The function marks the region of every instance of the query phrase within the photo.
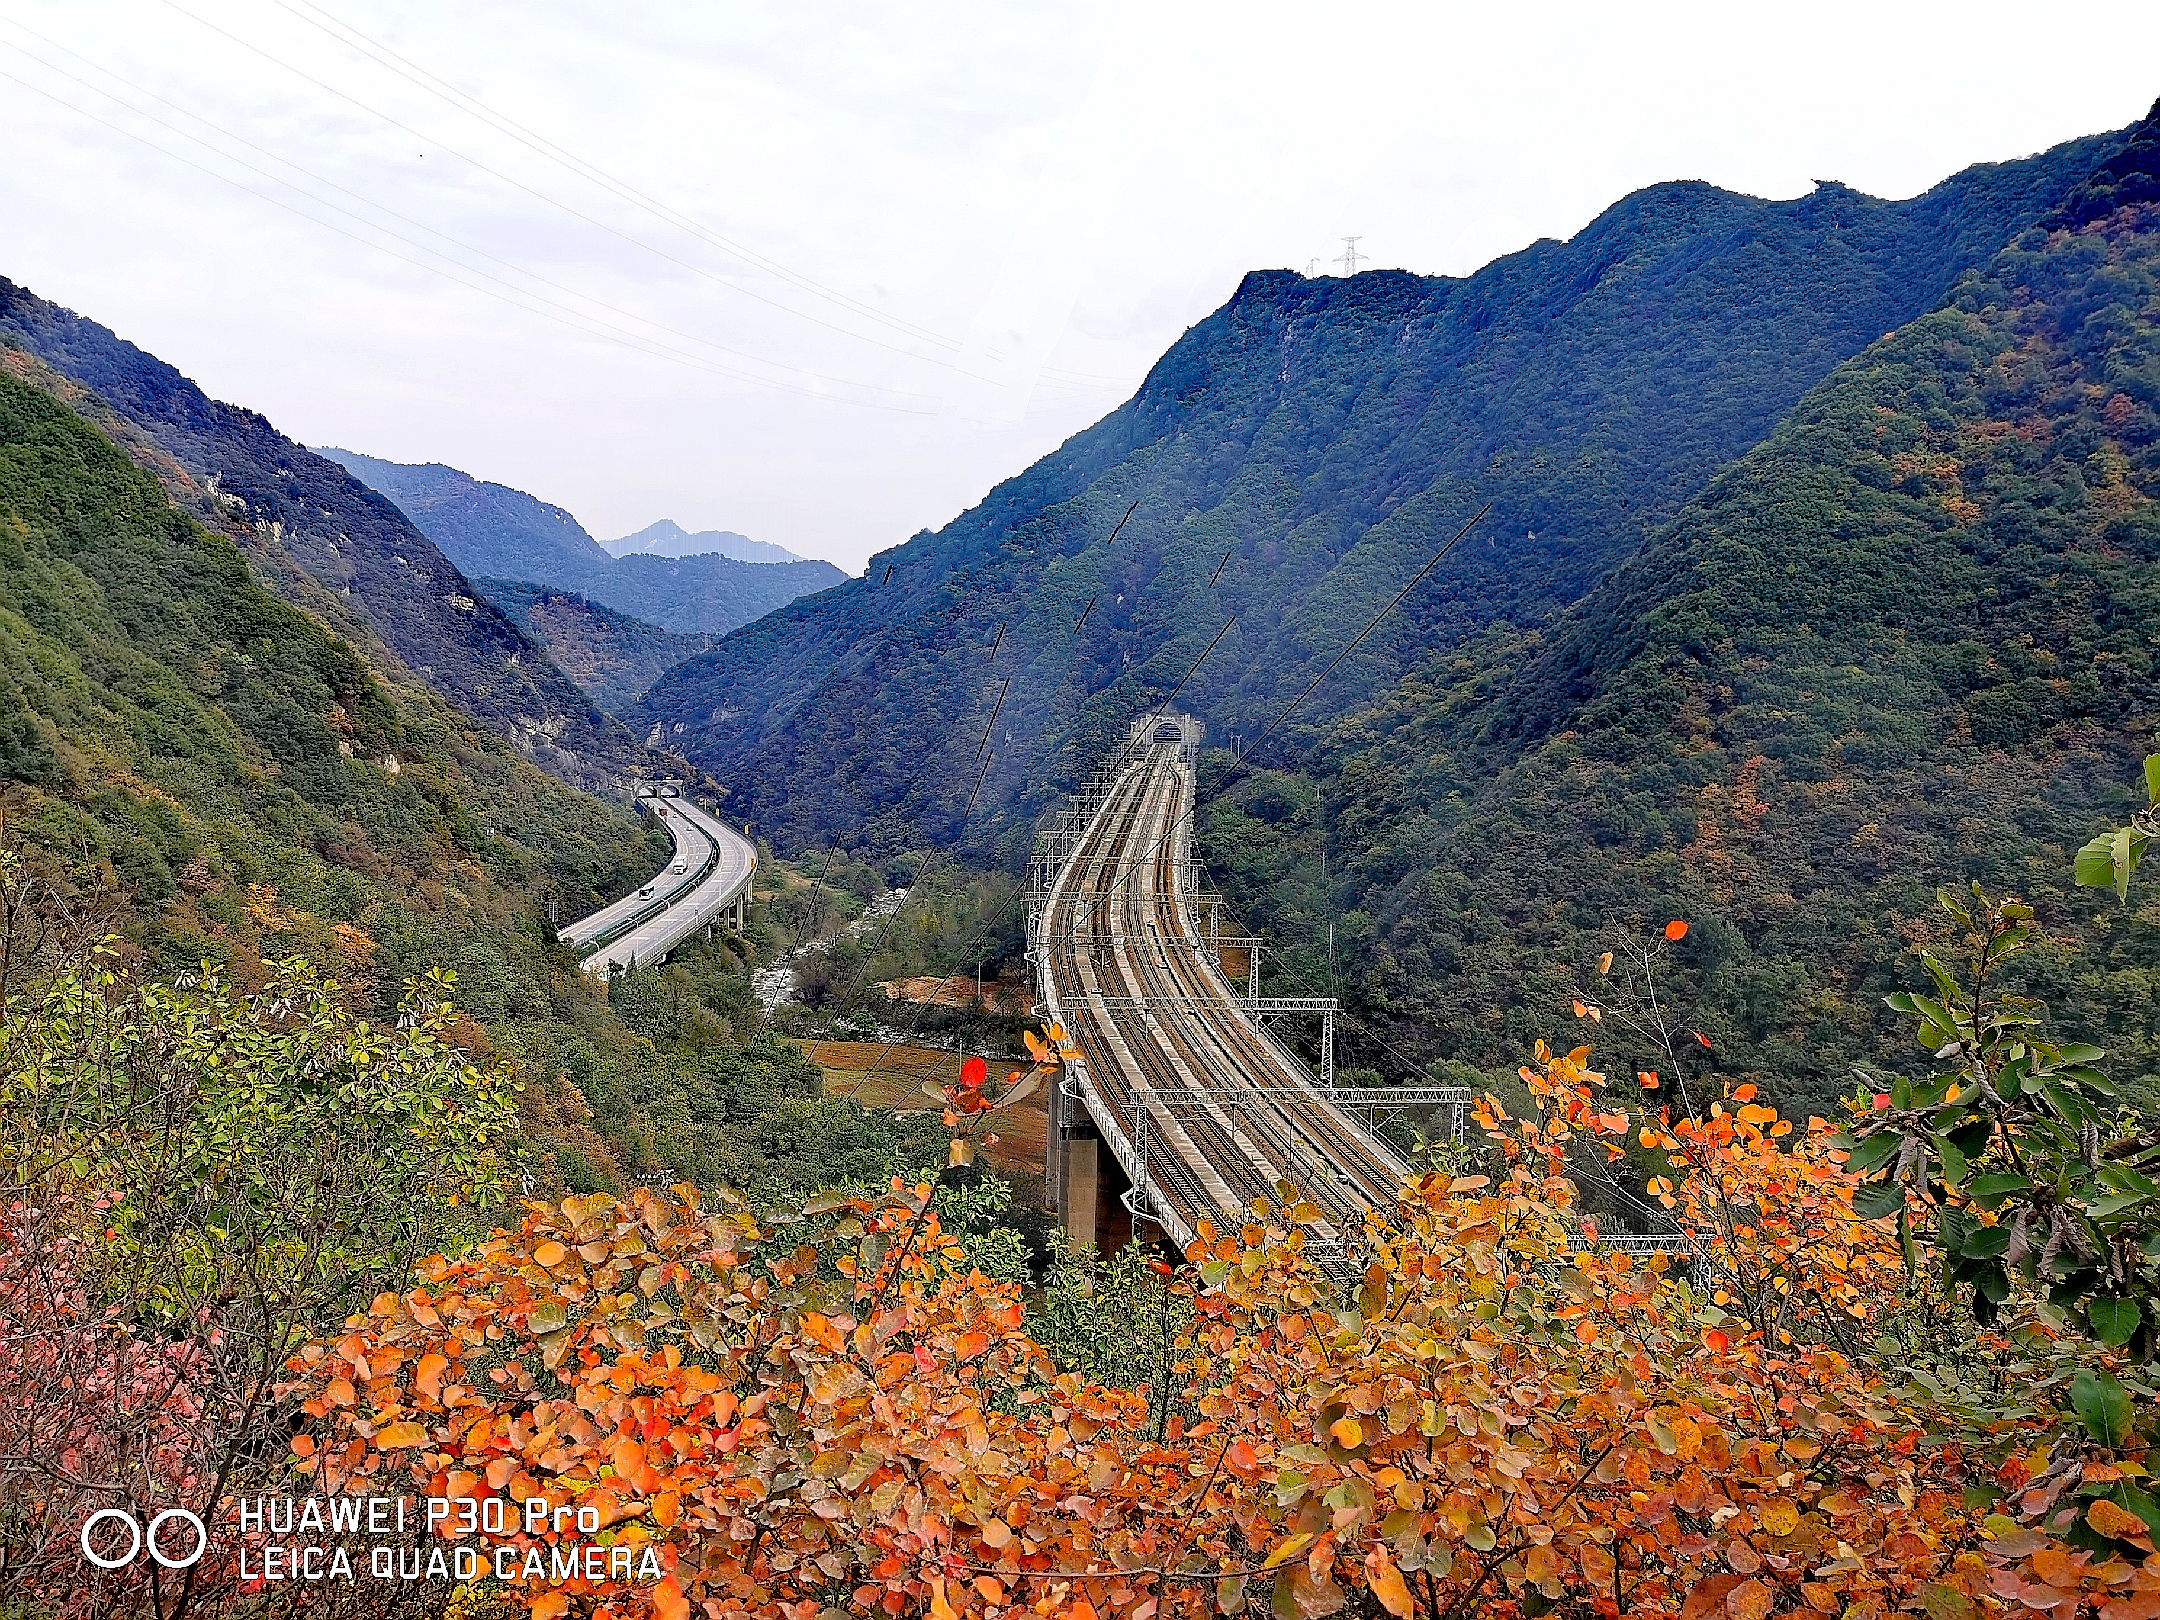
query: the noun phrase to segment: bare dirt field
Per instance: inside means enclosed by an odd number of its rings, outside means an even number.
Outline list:
[[[797,1043],[823,1073],[825,1095],[850,1097],[867,1107],[897,1111],[935,1108],[939,1105],[919,1089],[927,1082],[941,1085],[957,1082],[966,1053],[934,1048],[864,1042],[803,1040]],[[1048,1083],[1030,1096],[994,1115],[997,1140],[984,1155],[1000,1171],[1015,1178],[1042,1175],[1048,1124]],[[996,1079],[1018,1066],[1009,1059],[989,1059]]]

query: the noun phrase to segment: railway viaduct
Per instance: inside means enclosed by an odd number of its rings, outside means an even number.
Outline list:
[[[1439,1106],[1459,1134],[1468,1091],[1448,1087],[1348,1088],[1333,1084],[1333,998],[1261,996],[1259,941],[1223,933],[1221,899],[1202,890],[1193,845],[1196,758],[1203,728],[1191,716],[1150,714],[1134,722],[1124,742],[1039,829],[1030,882],[1027,935],[1040,1012],[1064,1026],[1078,1051],[1051,1098],[1046,1170],[1047,1196],[1069,1232],[1088,1244],[1113,1249],[1141,1223],[1182,1248],[1201,1219],[1240,1209],[1288,1182],[1326,1212],[1310,1247],[1346,1257],[1370,1207],[1391,1208],[1410,1165],[1378,1133],[1382,1119],[1411,1106]],[[1292,1016],[1322,1019],[1319,1073],[1312,1072],[1270,1026]]]

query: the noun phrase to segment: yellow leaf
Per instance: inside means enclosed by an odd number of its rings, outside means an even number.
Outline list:
[[[2111,1538],[2144,1537],[2149,1531],[2143,1519],[2104,1497],[2091,1502],[2086,1511],[2087,1522],[2101,1535]]]
[[[1793,1504],[1783,1501],[1775,1501],[1766,1505],[1761,1512],[1761,1523],[1764,1529],[1774,1536],[1783,1537],[1791,1535],[1798,1526],[1800,1516]]]
[[[1609,951],[1601,954],[1598,971],[1602,975],[1609,974],[1613,960],[1613,953]]]
[[[1308,1531],[1293,1534],[1277,1545],[1269,1554],[1263,1565],[1263,1569],[1273,1569],[1305,1550],[1317,1539],[1317,1533]]]
[[[534,1251],[534,1258],[542,1267],[551,1268],[561,1263],[568,1253],[561,1243],[550,1240],[539,1244]]]
[[[426,1429],[417,1421],[405,1420],[390,1425],[377,1433],[376,1440],[379,1449],[386,1450],[408,1448],[425,1444],[428,1437]]]
[[[1363,1437],[1362,1425],[1354,1418],[1344,1417],[1331,1425],[1329,1432],[1338,1443],[1346,1449],[1354,1450],[1362,1443]]]

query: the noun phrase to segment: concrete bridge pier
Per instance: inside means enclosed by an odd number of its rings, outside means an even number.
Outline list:
[[[1116,1252],[1132,1235],[1132,1219],[1122,1199],[1130,1184],[1115,1155],[1108,1151],[1083,1099],[1067,1094],[1061,1083],[1053,1092],[1046,1143],[1046,1199],[1064,1231],[1078,1244],[1106,1255]]]

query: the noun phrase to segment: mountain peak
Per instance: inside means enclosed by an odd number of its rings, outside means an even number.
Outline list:
[[[723,530],[687,531],[670,518],[662,518],[635,533],[603,543],[607,552],[618,558],[640,553],[673,558],[712,554],[751,563],[785,563],[811,560],[775,544],[752,540],[738,533]]]
[[[2145,118],[2125,131],[2121,145],[2094,168],[2043,223],[2048,229],[2079,230],[2129,207],[2160,206],[2160,100],[2156,102]]]

